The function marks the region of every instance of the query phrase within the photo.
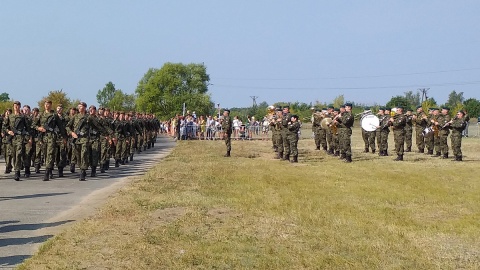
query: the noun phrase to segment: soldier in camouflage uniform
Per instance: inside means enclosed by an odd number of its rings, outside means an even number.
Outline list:
[[[333,144],[332,139],[332,129],[329,127],[328,126],[325,130],[327,146],[327,154],[332,155],[334,154],[334,149],[332,148]],[[334,107],[332,106],[328,106],[327,111],[325,114],[325,118],[328,118],[333,119],[334,115],[333,117]]]
[[[377,149],[379,153],[380,157],[382,154],[382,152],[380,148],[381,146],[381,133],[382,129],[380,128],[382,125],[382,121],[385,116],[385,108],[380,106],[377,115],[378,119],[379,117],[379,125],[375,131],[376,142],[377,144]]]
[[[56,134],[57,141],[55,145],[55,162],[57,166],[58,170],[59,178],[64,176],[63,172],[64,168],[67,164],[67,140],[66,136],[60,134],[66,134],[65,127],[69,119],[64,115],[63,108],[63,104],[58,104],[56,110],[57,116],[61,123],[61,126],[55,127],[54,131]],[[60,131],[61,128],[64,131]]]
[[[19,181],[20,179],[20,172],[23,166],[24,150],[24,146],[26,137],[30,132],[30,127],[28,127],[24,116],[21,111],[21,104],[19,101],[15,101],[13,105],[13,112],[6,117],[3,124],[2,128],[4,132],[12,137],[12,146],[13,168],[15,172],[14,180]]]
[[[292,115],[289,123],[288,124],[288,135],[290,143],[290,151],[289,155],[293,157],[291,158],[290,162],[294,163],[298,162],[298,150],[297,146],[298,142],[298,137],[300,128],[300,124],[298,121],[298,116],[296,115]]]
[[[40,116],[39,109],[35,107],[32,111],[32,122],[31,127],[33,139],[33,147],[34,147],[32,159],[34,165],[35,173],[40,173],[41,162],[42,158],[43,150],[43,134],[36,129],[35,127],[35,123],[36,123],[40,120]]]
[[[424,139],[427,150],[426,154],[428,155],[432,155],[434,150],[434,131],[427,133],[426,135],[425,133]],[[429,108],[429,110],[426,121],[427,121],[427,127],[430,127],[433,131],[434,126],[433,122],[435,122],[433,112],[434,112],[434,108]]]
[[[75,173],[75,165],[77,162],[77,158],[74,150],[73,139],[71,136],[67,136],[67,158],[70,165],[70,169],[71,173]],[[68,117],[66,117],[66,123],[68,123],[72,117],[73,118],[78,112],[78,108],[73,107],[71,108],[70,108]]]
[[[439,147],[440,151],[443,155],[442,158],[447,159],[448,157],[448,153],[449,149],[448,144],[448,136],[450,132],[450,126],[446,124],[449,123],[451,119],[449,113],[449,108],[447,107],[443,107],[441,113],[437,119],[437,121],[439,128]]]
[[[281,108],[276,108],[276,111],[270,123],[271,128],[273,133],[272,138],[272,139],[276,140],[274,142],[276,149],[277,155],[274,159],[283,159],[284,149],[283,145],[283,141],[281,133],[283,127],[282,124],[282,112]]]
[[[32,164],[32,158],[34,155],[35,148],[34,141],[34,133],[32,129],[31,130],[33,119],[33,118],[31,114],[31,109],[29,105],[24,105],[23,108],[23,113],[25,117],[26,125],[29,127],[30,133],[25,135],[25,150],[23,160],[24,173],[24,177],[29,178],[31,173],[30,168]]]
[[[230,157],[231,147],[231,143],[232,125],[232,120],[230,116],[230,110],[226,109],[225,109],[223,113],[222,130],[223,128],[224,134],[224,138],[226,146],[226,155],[225,153],[224,157]]]
[[[331,140],[331,144],[330,149],[332,149],[333,155],[336,156],[340,156],[340,151],[338,134],[338,130],[337,123],[335,122],[333,122],[328,125],[331,131],[331,136],[332,136]],[[338,108],[334,108],[334,110],[332,114],[332,119],[334,119],[339,115],[340,111],[340,109]]]
[[[322,137],[324,133],[322,130],[321,126],[321,122],[323,119],[324,118],[319,109],[315,109],[313,114],[312,117],[313,118],[312,125],[312,131],[314,135],[314,140],[316,148],[316,150],[320,150],[322,140],[321,136]]]
[[[285,106],[283,107],[282,116],[282,125],[281,138],[282,136],[284,151],[283,149],[284,155],[283,160],[289,161],[290,145],[290,143],[288,137],[288,122],[290,122],[291,116],[290,112],[289,111],[289,106]]]
[[[463,111],[458,111],[455,118],[448,122],[452,130],[451,139],[451,143],[453,151],[455,158],[453,161],[461,161],[463,160],[462,153],[461,149],[462,135],[463,130],[467,127],[467,124],[465,118],[465,112]]]
[[[74,144],[74,149],[76,153],[78,159],[79,167],[81,171],[80,177],[80,181],[86,181],[86,171],[90,164],[90,153],[89,149],[90,139],[90,130],[93,128],[100,131],[100,133],[108,133],[103,126],[100,125],[96,117],[91,116],[86,113],[87,105],[85,102],[79,102],[78,109],[79,113],[72,118],[71,118],[66,127],[67,133],[71,135],[75,139]]]
[[[125,125],[124,116],[125,116],[124,112],[114,112],[113,125],[113,129],[115,136],[116,139],[114,156],[115,160],[115,167],[119,167],[120,164],[125,166],[125,160],[124,162],[123,156],[124,150],[126,146],[125,139],[126,132]]]
[[[2,121],[2,133],[3,155],[5,159],[5,174],[7,174],[11,173],[13,167],[12,162],[13,158],[12,153],[12,142],[13,136],[7,133],[8,132],[4,129],[5,123],[5,121],[7,121],[9,115],[12,114],[12,108],[11,110],[10,108],[5,111],[5,115]]]
[[[345,111],[340,114],[338,118],[334,121],[337,122],[339,138],[340,148],[341,154],[341,158],[343,158],[345,162],[352,162],[351,141],[352,130],[351,129],[354,123],[354,118],[351,113],[352,105],[351,103],[345,103]]]
[[[380,144],[379,148],[380,150],[379,155],[382,156],[388,156],[388,137],[390,132],[390,128],[389,128],[391,124],[390,120],[391,114],[390,115],[391,109],[392,108],[385,108],[384,113],[385,111],[383,118],[381,119],[379,127],[380,131]]]
[[[406,119],[405,132],[405,145],[406,147],[405,152],[411,152],[412,143],[413,127],[413,110],[411,109],[407,109],[407,111],[405,115]]]
[[[416,144],[418,149],[418,153],[424,153],[425,144],[424,131],[427,126],[427,115],[423,112],[423,108],[421,106],[417,106],[416,114],[412,116],[412,121],[414,122],[415,126]]]
[[[441,156],[440,137],[440,127],[438,123],[438,119],[440,115],[440,112],[438,108],[434,108],[432,115],[431,122],[431,126],[433,130],[433,145],[435,153],[436,154],[432,157],[439,157]]]
[[[55,151],[58,137],[66,138],[65,128],[63,128],[63,124],[53,109],[52,111],[52,102],[48,99],[44,104],[44,112],[40,116],[32,125],[41,135],[45,157],[45,170],[44,181],[47,181],[53,178],[52,170],[54,165],[55,157]],[[34,165],[39,166],[37,163]]]
[[[405,133],[406,117],[403,113],[404,108],[400,106],[398,106],[396,112],[394,116],[390,118],[390,122],[392,123],[393,131],[394,135],[395,149],[397,155],[396,159],[393,160],[398,161],[403,161],[405,137]]]

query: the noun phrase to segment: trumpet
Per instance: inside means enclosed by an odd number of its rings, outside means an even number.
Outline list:
[[[452,124],[453,121],[457,119],[457,117],[455,117],[455,118],[444,124],[441,128],[442,129],[446,128],[447,127]]]
[[[367,110],[365,111],[364,111],[360,113],[354,115],[354,118],[358,118],[359,116],[361,118],[366,115],[373,114],[371,110]]]

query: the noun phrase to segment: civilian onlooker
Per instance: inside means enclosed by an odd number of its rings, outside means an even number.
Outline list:
[[[468,133],[470,117],[467,111],[467,110],[462,111],[465,113],[464,117],[463,117],[465,121],[466,125],[465,129],[463,130],[462,135],[464,137],[468,137]]]
[[[242,124],[238,117],[239,116],[235,116],[233,120],[233,126],[234,138],[236,139],[240,138],[239,137],[240,128]]]

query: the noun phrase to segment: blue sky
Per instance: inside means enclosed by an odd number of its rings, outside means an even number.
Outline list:
[[[464,98],[480,98],[480,35],[477,27],[480,23],[480,1],[242,1],[9,1],[0,1],[0,92],[8,92],[11,98],[33,106],[51,90],[63,89],[71,99],[82,99],[89,104],[96,104],[96,93],[110,81],[127,93],[133,93],[139,80],[150,67],[160,68],[165,62],[204,63],[211,78],[209,91],[213,101],[224,107],[243,107],[252,105],[251,96],[258,96],[257,102],[265,101],[270,104],[278,101],[329,102],[342,93],[347,100],[368,104],[385,104],[392,96],[402,95],[405,91],[428,87],[430,95],[443,104],[451,91],[464,92]]]

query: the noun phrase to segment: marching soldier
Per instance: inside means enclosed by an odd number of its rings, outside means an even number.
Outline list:
[[[328,148],[327,154],[332,155],[334,154],[334,150],[332,147],[333,144],[332,139],[332,129],[328,126],[326,129],[326,140]],[[334,114],[334,107],[332,106],[328,106],[327,111],[325,115],[325,118],[328,118],[333,119],[334,117],[333,112]]]
[[[283,141],[281,133],[283,127],[282,124],[282,109],[280,108],[276,108],[275,115],[274,115],[270,124],[272,131],[272,139],[274,140],[274,144],[276,149],[277,155],[274,159],[283,159],[284,148],[283,145]]]
[[[424,131],[427,126],[427,116],[424,112],[422,106],[417,106],[416,114],[412,116],[412,121],[414,122],[415,126],[416,144],[418,149],[418,153],[424,153],[425,144]]]
[[[456,117],[452,120],[448,122],[448,125],[452,128],[451,141],[453,152],[455,159],[452,161],[462,161],[462,153],[461,149],[462,135],[463,130],[467,127],[467,124],[465,118],[466,113],[465,112],[460,110],[461,111],[457,112]]]
[[[399,106],[394,116],[390,118],[390,121],[393,128],[395,146],[395,150],[397,154],[397,158],[393,160],[398,161],[403,161],[404,147],[405,132],[406,118],[404,114],[403,113],[403,107]]]
[[[323,115],[322,115],[320,110],[319,109],[315,109],[313,114],[312,116],[313,118],[312,129],[314,136],[314,141],[316,146],[316,150],[320,150],[322,139],[323,133],[324,133],[321,126],[321,122],[323,119]]]
[[[35,173],[40,173],[41,162],[42,158],[43,150],[43,134],[36,129],[35,125],[39,120],[40,122],[40,116],[39,109],[35,107],[32,111],[32,122],[31,126],[33,139],[33,144],[34,148],[33,153],[33,157],[32,157],[34,165]]]
[[[67,133],[71,135],[74,140],[74,150],[77,156],[77,162],[79,163],[79,167],[81,171],[80,177],[80,181],[86,181],[86,170],[88,169],[90,160],[89,146],[90,140],[90,136],[89,132],[92,127],[98,130],[103,133],[108,133],[105,128],[100,125],[95,117],[89,116],[86,112],[87,104],[84,102],[79,102],[78,109],[79,113],[72,118],[71,118],[66,127]]]
[[[57,141],[55,145],[55,162],[57,166],[58,170],[59,178],[64,176],[63,172],[64,168],[67,164],[67,140],[66,136],[60,134],[66,134],[65,127],[67,123],[68,119],[66,117],[63,112],[63,105],[59,104],[56,109],[58,119],[60,120],[61,125],[53,129],[56,134]]]
[[[57,137],[66,138],[65,130],[61,121],[58,116],[52,108],[52,101],[48,100],[44,104],[44,112],[40,116],[33,124],[34,127],[41,135],[45,157],[45,170],[44,181],[48,181],[54,177],[52,172],[55,160],[55,152],[57,141]],[[38,172],[39,170],[39,164],[37,163],[34,165],[38,166]],[[56,129],[59,132],[55,132]],[[37,172],[37,166],[36,169]]]
[[[289,157],[291,154],[292,158],[289,162],[294,163],[298,162],[298,150],[297,146],[298,140],[298,135],[300,128],[300,124],[298,121],[298,116],[296,115],[292,115],[289,123],[288,124],[288,134],[290,145],[290,150]]]
[[[12,154],[13,168],[15,172],[14,176],[14,180],[19,181],[20,179],[20,172],[23,166],[24,147],[26,135],[29,135],[30,129],[27,125],[25,118],[21,111],[21,104],[18,100],[13,103],[13,112],[6,117],[3,126],[4,133],[11,136],[12,148],[11,146]]]
[[[226,155],[225,153],[224,157],[230,157],[231,147],[231,143],[232,125],[232,120],[230,116],[230,110],[226,109],[224,109],[223,115],[222,128],[224,132],[224,138],[226,146]]]
[[[125,165],[125,160],[124,162],[123,156],[124,150],[126,146],[125,141],[125,131],[126,133],[125,127],[124,116],[124,112],[114,112],[113,115],[113,129],[115,136],[116,139],[114,156],[115,160],[115,167],[119,167],[121,163],[121,165]]]
[[[5,111],[5,115],[2,122],[2,141],[3,147],[2,147],[5,160],[5,174],[7,174],[11,173],[13,167],[12,163],[13,159],[12,140],[13,136],[10,135],[4,127],[7,120],[10,114],[12,114],[12,110],[13,109],[9,108]]]
[[[331,131],[332,138],[331,141],[331,148],[334,156],[340,156],[340,151],[339,142],[338,131],[337,122],[333,122],[328,125]],[[332,119],[335,119],[340,113],[340,109],[335,107],[332,115]]]
[[[405,116],[406,117],[405,134],[405,142],[406,148],[405,152],[411,152],[412,143],[413,125],[413,110],[411,109],[407,109]]]
[[[30,168],[32,164],[32,158],[34,154],[35,148],[33,132],[31,129],[32,123],[33,123],[33,119],[31,113],[31,109],[29,105],[24,105],[23,108],[23,113],[25,118],[26,124],[30,130],[29,134],[25,134],[25,149],[23,162],[24,170],[24,177],[29,178],[31,173]]]

